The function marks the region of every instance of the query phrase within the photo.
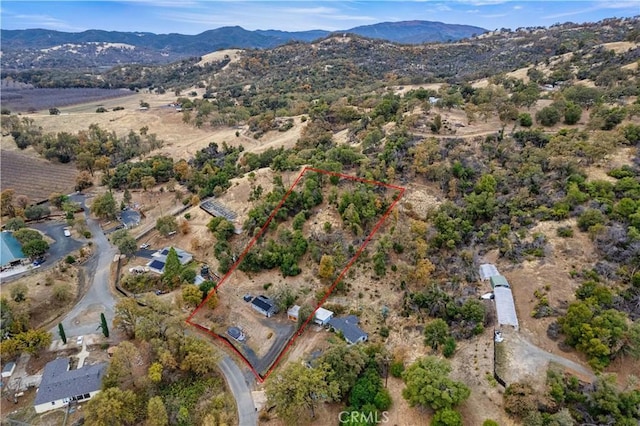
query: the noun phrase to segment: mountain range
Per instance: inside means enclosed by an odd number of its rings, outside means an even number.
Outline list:
[[[413,44],[454,41],[484,33],[488,30],[479,27],[427,21],[402,21],[381,23],[332,32],[323,30],[293,32],[274,30],[260,30],[250,31],[238,26],[216,28],[196,35],[171,34],[157,34],[145,32],[125,32],[92,30],[76,33],[39,29],[13,30],[1,30],[3,69],[8,70],[55,68],[67,62],[68,66],[94,68],[132,62],[150,64],[167,63],[187,57],[200,56],[213,51],[230,48],[257,49],[273,48],[290,42],[308,42],[325,37],[333,33],[347,33],[399,43]]]

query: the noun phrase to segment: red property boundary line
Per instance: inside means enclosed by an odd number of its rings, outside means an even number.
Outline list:
[[[335,288],[362,253],[375,234],[381,227],[405,192],[406,188],[381,182],[305,166],[277,206],[270,215],[261,229],[252,239],[228,272],[223,276],[216,287],[215,292],[219,289],[236,269],[250,250],[264,233],[275,216],[304,175],[309,171],[349,180],[383,187],[399,191],[391,204],[375,225],[358,250],[334,281],[318,304],[299,329],[294,333],[280,353],[264,375],[259,374],[247,359],[226,337],[214,332],[199,324],[192,321],[192,319],[200,308],[205,305],[212,293],[208,295],[188,317],[186,322],[201,331],[223,342],[244,361],[256,377],[259,383],[267,379],[287,351],[306,328],[318,309],[324,304]]]

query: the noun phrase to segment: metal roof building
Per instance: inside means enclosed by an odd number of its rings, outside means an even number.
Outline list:
[[[491,264],[481,264],[479,268],[479,272],[480,278],[483,282],[490,279],[490,277],[500,275],[495,265]]]
[[[500,325],[508,325],[512,326],[517,330],[519,327],[515,305],[512,292],[511,292],[510,288],[502,287],[494,287],[494,298],[498,323]]]
[[[510,286],[507,280],[504,276],[500,275],[494,275],[496,276],[492,276],[489,278],[492,288],[501,287],[510,288]]]

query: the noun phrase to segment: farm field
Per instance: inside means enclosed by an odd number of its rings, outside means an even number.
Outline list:
[[[126,89],[75,88],[17,88],[3,87],[0,98],[3,108],[7,108],[13,112],[25,112],[41,110],[47,110],[50,108],[59,108],[80,103],[93,102],[122,97],[130,96],[132,92]]]
[[[26,195],[32,203],[48,200],[51,193],[56,192],[67,194],[74,190],[77,171],[73,163],[65,164],[53,163],[41,158],[38,158],[22,152],[4,149],[4,145],[10,142],[4,140],[0,152],[0,190],[13,189],[16,195]]]

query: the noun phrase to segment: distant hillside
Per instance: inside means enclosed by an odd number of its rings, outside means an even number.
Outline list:
[[[126,63],[153,64],[164,64],[189,57],[200,56],[213,51],[230,48],[265,49],[280,46],[292,41],[308,42],[328,36],[330,31],[320,30],[293,32],[273,30],[249,31],[237,26],[212,29],[196,35],[168,34],[157,34],[141,32],[124,32],[93,30],[75,33],[38,29],[16,30],[1,30],[3,68],[7,70],[84,68],[89,69],[103,68]],[[453,41],[483,33],[487,30],[477,27],[422,21],[388,22],[342,30],[336,33],[349,33],[401,43],[416,43]]]
[[[487,30],[479,27],[464,25],[445,24],[440,22],[421,21],[387,22],[365,26],[360,26],[348,31],[365,37],[372,38],[383,39],[395,42],[409,44],[417,44],[429,42],[440,42],[455,41],[485,33]]]

